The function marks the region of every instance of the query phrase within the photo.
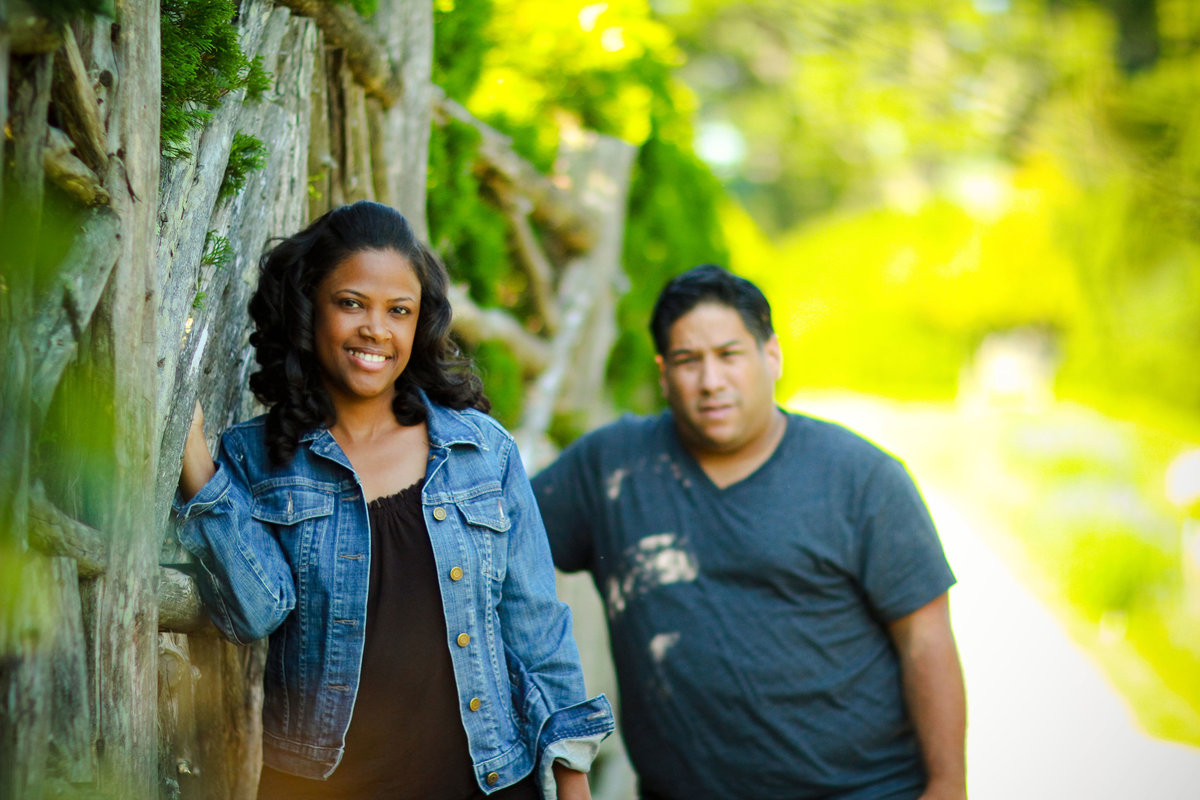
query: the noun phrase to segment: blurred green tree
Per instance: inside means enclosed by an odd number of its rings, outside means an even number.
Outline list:
[[[548,2],[541,0],[439,0],[435,7],[435,81],[482,119],[512,138],[516,150],[540,168],[551,168],[562,131],[578,126],[621,138],[640,147],[631,192],[624,246],[624,265],[633,287],[622,299],[619,310],[621,334],[608,371],[611,391],[618,406],[648,410],[658,404],[651,348],[646,331],[650,302],[669,276],[698,263],[728,260],[718,210],[723,189],[693,152],[695,98],[677,75],[683,58],[668,27],[653,18],[646,2],[635,0],[599,4]],[[431,146],[429,217],[432,242],[446,258],[452,273],[469,281],[473,298],[484,304],[521,305],[525,279],[512,260],[502,218],[471,169],[475,143],[470,134],[450,126],[435,132]],[[511,423],[520,412],[519,382],[503,378],[514,367],[489,348],[478,352],[499,417]],[[565,438],[578,432],[560,425],[555,428]]]
[[[786,307],[792,358],[783,390],[805,385],[838,385],[920,396],[951,396],[975,348],[992,332],[1032,326],[1057,342],[1060,391],[1113,407],[1136,395],[1194,411],[1200,407],[1200,376],[1195,357],[1200,339],[1200,177],[1200,20],[1188,0],[1028,0],[732,2],[728,0],[661,0],[654,5],[689,56],[681,72],[699,96],[697,149],[772,243],[767,249],[730,238],[737,268],[760,279]],[[726,227],[745,233],[746,225],[727,216]]]

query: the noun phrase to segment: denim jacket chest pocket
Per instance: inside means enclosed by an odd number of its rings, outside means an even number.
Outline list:
[[[494,492],[490,492],[459,501],[456,505],[463,519],[464,527],[477,550],[483,571],[494,580],[503,582],[507,569],[508,538],[511,522],[504,508],[504,501],[502,491],[498,487]]]
[[[272,480],[252,487],[253,498],[250,513],[253,518],[273,526],[281,545],[289,555],[295,568],[316,558],[313,532],[334,513],[337,485],[297,477],[285,480]]]

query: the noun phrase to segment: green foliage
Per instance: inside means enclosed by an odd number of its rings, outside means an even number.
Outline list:
[[[161,6],[162,71],[161,138],[164,156],[175,157],[185,156],[188,132],[205,124],[212,116],[211,112],[228,93],[245,87],[249,99],[258,99],[269,86],[272,78],[264,69],[259,58],[249,60],[241,49],[237,32],[231,22],[238,8],[233,0],[164,0]]]
[[[262,56],[257,56],[249,62],[245,79],[246,99],[255,102],[260,101],[273,82],[273,75],[267,71],[263,65]]]
[[[579,126],[622,138],[640,147],[632,184],[623,255],[632,286],[619,307],[620,339],[609,369],[609,385],[619,405],[646,410],[657,404],[652,350],[646,330],[652,298],[670,276],[698,263],[728,259],[717,211],[722,189],[691,152],[693,99],[674,74],[681,60],[669,30],[651,18],[645,3],[629,0],[604,4],[538,2],[534,0],[439,0],[435,6],[435,80],[484,120],[510,137],[515,150],[547,173],[553,165],[562,131]],[[526,279],[512,260],[505,223],[473,172],[475,142],[472,133],[452,125],[435,130],[431,144],[428,207],[432,243],[444,256],[454,276],[468,279],[473,298],[485,305],[502,305],[538,324],[527,305]],[[491,357],[488,384],[507,381],[498,362]],[[557,428],[565,436],[574,426],[564,417]]]
[[[842,386],[920,397],[950,397],[979,343],[991,332],[1030,326],[1053,332],[1061,359],[1056,389],[1069,396],[1159,396],[1186,409],[1200,408],[1200,374],[1194,358],[1200,344],[1200,176],[1200,21],[1178,0],[1143,5],[1140,14],[1116,16],[1108,3],[1014,3],[1002,8],[964,1],[902,0],[794,4],[694,0],[667,17],[691,57],[682,72],[700,94],[699,148],[758,226],[774,239],[765,246],[733,210],[725,218],[736,266],[768,287],[786,331],[784,395],[803,385]],[[1128,70],[1127,39],[1141,35],[1156,7],[1158,45]]]
[[[207,232],[201,264],[209,266],[215,266],[218,270],[227,268],[233,262],[234,254],[232,245],[227,238],[219,235],[213,229]]]
[[[264,143],[254,136],[238,131],[234,136],[226,169],[218,195],[219,199],[226,199],[237,194],[245,185],[250,173],[263,167],[266,159],[267,149]]]
[[[484,382],[486,393],[492,404],[492,414],[505,425],[514,428],[519,424],[524,392],[524,386],[521,376],[520,364],[509,349],[497,343],[485,342],[480,344],[473,355],[475,363]]]
[[[1157,596],[1165,594],[1175,581],[1179,573],[1177,553],[1170,554],[1144,539],[1137,532],[1098,528],[1082,532],[1066,541],[1056,561],[1062,571],[1063,592],[1070,603],[1097,622],[1113,612],[1128,613],[1139,607],[1150,604]]]
[[[335,3],[348,6],[365,19],[368,19],[373,16],[377,9],[379,0],[333,0]]]
[[[1011,530],[1046,596],[1066,610],[1086,644],[1099,650],[1117,683],[1127,693],[1140,719],[1155,735],[1200,742],[1200,696],[1196,693],[1195,674],[1200,665],[1200,640],[1182,580],[1185,570],[1180,540],[1180,515],[1164,497],[1163,475],[1172,459],[1196,444],[1173,429],[1159,428],[1161,409],[1134,422],[1104,418],[1084,408],[1061,405],[1045,413],[1021,418],[970,420],[975,439],[995,442],[992,453],[982,447],[981,457],[993,459],[1009,477],[1006,481],[966,467],[956,479],[964,483],[966,495]],[[1197,435],[1194,417],[1183,429],[1186,436]],[[991,435],[979,436],[982,427],[992,428]]]
[[[78,16],[102,16],[115,19],[115,0],[40,0],[35,5],[39,13],[52,20],[59,21],[65,21]]]
[[[513,291],[505,285],[516,272],[510,261],[507,239],[507,225],[499,211],[484,198],[482,186],[473,172],[478,146],[478,135],[472,128],[452,122],[433,131],[430,143],[427,207],[431,244],[441,255],[454,279],[468,281],[472,298],[483,305],[495,305],[505,300],[512,303]]]
[[[716,263],[730,268],[729,256],[719,218],[720,186],[705,166],[688,149],[652,134],[639,150],[631,189],[623,257],[627,274],[638,281],[619,303],[618,318],[620,333],[608,365],[607,380],[618,406],[644,413],[658,408],[661,403],[654,349],[647,327],[658,292],[670,277],[701,263]]]
[[[435,48],[433,68],[433,81],[451,97],[461,101],[467,98],[477,83],[482,72],[485,55],[492,46],[488,32],[493,6],[492,0],[437,0],[434,5]]]

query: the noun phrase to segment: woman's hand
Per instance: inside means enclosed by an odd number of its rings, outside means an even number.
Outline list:
[[[212,477],[216,471],[204,434],[204,418],[201,404],[197,401],[185,444],[179,486],[180,492],[184,501],[190,500]]]
[[[591,795],[586,773],[573,770],[556,761],[553,765],[553,771],[559,800],[591,800]]]

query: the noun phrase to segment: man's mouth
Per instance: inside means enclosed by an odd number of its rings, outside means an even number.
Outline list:
[[[721,416],[731,411],[734,407],[730,404],[722,404],[720,405],[706,405],[699,407],[700,414],[704,416]]]

